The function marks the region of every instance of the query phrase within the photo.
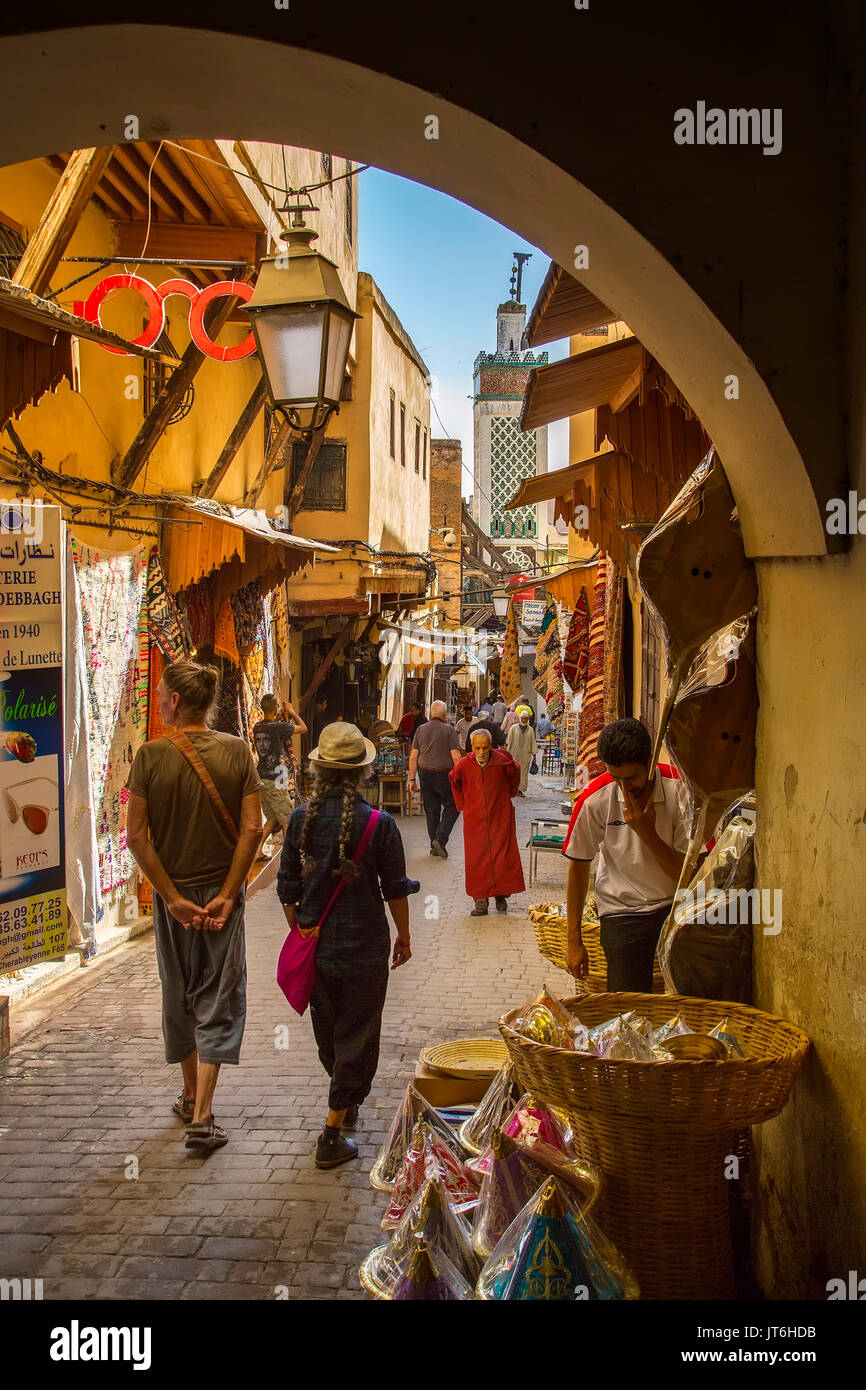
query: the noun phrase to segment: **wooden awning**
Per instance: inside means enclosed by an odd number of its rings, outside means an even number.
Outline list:
[[[618,452],[611,452],[597,457],[586,476],[574,483],[570,496],[557,498],[555,514],[573,525],[597,547],[625,565],[633,562],[640,541],[673,499],[679,488],[660,479],[657,475],[642,468],[627,456]],[[577,511],[584,507],[587,513]]]
[[[589,475],[596,464],[610,457],[608,452],[574,465],[540,474],[524,479],[514,497],[506,504],[504,511],[570,495],[575,483]]]
[[[154,360],[169,360],[159,350],[134,345],[118,334],[92,323],[64,309],[53,301],[41,297],[4,277],[0,277],[0,327],[41,342],[52,342],[58,333],[90,340],[106,346],[121,348],[127,352]]]
[[[524,342],[527,347],[534,347],[617,322],[618,315],[609,309],[578,280],[552,261],[530,315],[524,335]]]
[[[581,590],[585,588],[590,596],[593,592],[597,567],[597,559],[590,562],[563,568],[546,576],[544,582],[547,592],[568,609],[573,609]]]
[[[640,389],[645,351],[637,338],[629,337],[555,363],[534,368],[529,376],[519,423],[520,429],[525,432],[609,403],[614,408],[622,408],[629,396]]]

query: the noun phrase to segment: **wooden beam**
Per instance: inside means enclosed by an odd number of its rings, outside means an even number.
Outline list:
[[[609,403],[612,412],[617,413],[626,407],[637,395],[641,385],[643,374],[643,364],[640,363],[611,397]]]
[[[314,674],[308,689],[301,697],[299,705],[299,711],[303,709],[309,702],[322,683],[336,657],[344,648],[358,619],[357,615],[353,615],[339,632],[323,661]]]
[[[202,261],[212,256],[215,261],[231,261],[252,264],[256,262],[256,233],[252,229],[209,226],[187,222],[152,222],[145,255],[177,260],[181,264],[185,258]],[[140,255],[147,230],[146,218],[116,222],[118,242],[115,255],[122,260]],[[229,278],[225,270],[220,270],[221,278]]]
[[[153,202],[166,213],[171,220],[182,221],[183,206],[164,184],[158,172],[150,167],[149,163],[133,145],[117,146],[114,159],[133,179],[141,187],[146,202],[149,186]]]
[[[271,474],[288,459],[294,440],[294,431],[289,421],[284,417],[273,434],[264,459],[253,483],[244,497],[243,507],[255,508],[266,483]]]
[[[207,358],[191,340],[183,355],[180,363],[168,379],[123,459],[112,470],[112,481],[118,486],[130,488],[147,462],[201,366]],[[227,296],[216,301],[210,307],[206,322],[207,330],[212,339],[216,338],[238,302],[235,296]]]
[[[163,156],[160,163],[160,176],[165,184],[176,196],[197,223],[207,223],[210,219],[210,208],[199,196],[171,159],[171,147],[165,146],[163,150]],[[155,160],[160,147],[154,142],[142,142],[141,148],[148,155],[149,161]]]
[[[30,239],[13,277],[14,282],[41,296],[49,286],[51,279],[76,229],[82,214],[109,162],[115,146],[77,150],[73,153],[50,198],[38,226]]]
[[[262,408],[267,397],[267,388],[263,376],[256,385],[226,442],[215,465],[197,493],[201,498],[213,498],[218,488]]]
[[[306,486],[315,461],[324,438],[327,422],[313,430],[307,452],[297,479],[288,498],[286,505],[288,525],[290,530],[296,515],[301,506]]]

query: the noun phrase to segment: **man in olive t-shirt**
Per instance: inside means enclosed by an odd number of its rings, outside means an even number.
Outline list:
[[[167,739],[155,739],[142,744],[135,757],[127,784],[129,792],[147,799],[149,836],[158,857],[169,878],[179,889],[222,882],[231,867],[235,846],[200,777]],[[248,744],[242,739],[215,730],[191,731],[188,736],[204,762],[233,820],[240,826],[242,798],[260,790],[261,783]]]

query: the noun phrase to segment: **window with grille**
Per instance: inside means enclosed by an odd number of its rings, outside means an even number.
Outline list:
[[[396,402],[395,393],[392,389],[390,392],[389,411],[389,442],[390,456],[396,460]]]
[[[406,445],[405,422],[405,407],[401,402],[400,409],[400,459],[402,467],[406,467]]]
[[[338,440],[326,440],[321,444],[306,484],[300,510],[326,510],[345,511],[346,505],[347,442]],[[298,441],[293,445],[290,477],[287,481],[286,501],[300,474],[308,449],[307,441]]]
[[[420,422],[416,420],[415,425],[414,454],[414,470],[416,474],[420,474],[421,440],[421,429]]]
[[[353,240],[353,180],[351,176],[352,164],[347,159],[346,168],[350,176],[344,180],[346,188],[346,237],[351,246]]]

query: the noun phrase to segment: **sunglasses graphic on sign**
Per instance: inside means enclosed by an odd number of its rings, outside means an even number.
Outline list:
[[[29,832],[35,835],[43,835],[49,827],[51,815],[58,812],[57,791],[57,784],[46,778],[33,778],[3,790],[3,807],[9,821],[14,824],[21,820]]]

